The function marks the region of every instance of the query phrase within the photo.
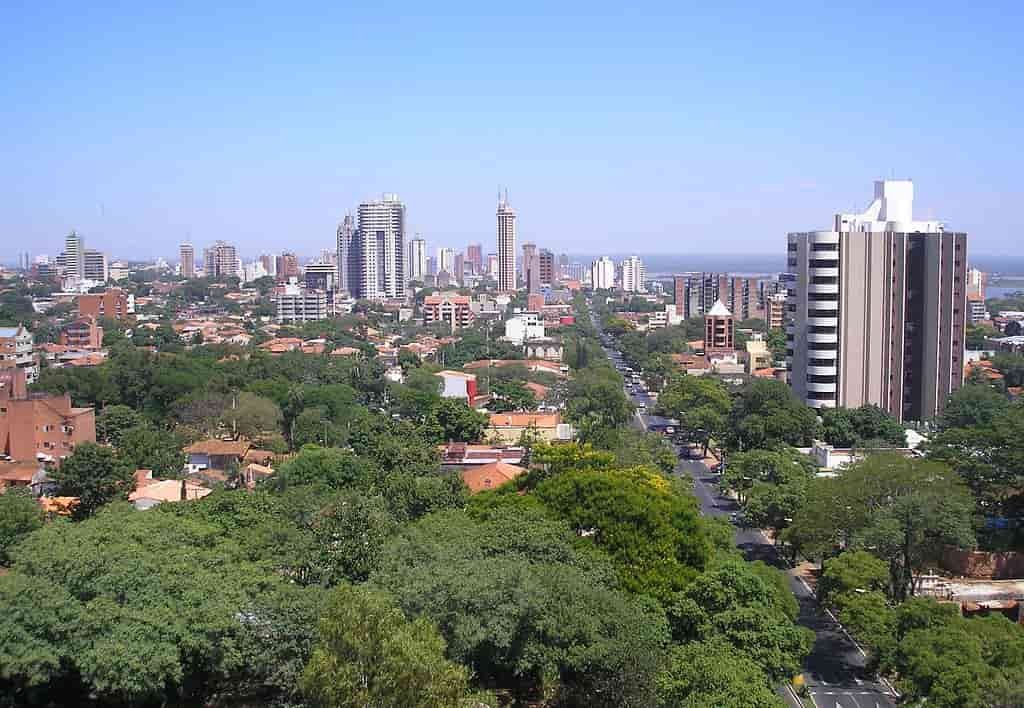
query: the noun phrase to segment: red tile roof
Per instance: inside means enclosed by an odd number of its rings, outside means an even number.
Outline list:
[[[526,472],[525,468],[500,462],[496,462],[465,470],[462,474],[463,480],[472,494],[496,488],[516,478]]]

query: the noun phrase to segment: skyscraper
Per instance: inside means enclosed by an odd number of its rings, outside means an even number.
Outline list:
[[[835,214],[832,230],[792,233],[788,235],[788,268],[796,276],[787,301],[793,324],[787,328],[787,355],[793,391],[813,407],[877,405],[900,420],[923,421],[934,417],[943,409],[947,396],[962,385],[966,298],[967,234],[947,232],[942,222],[913,220],[913,184],[909,180],[875,181],[873,201],[863,214]]]
[[[337,289],[351,292],[353,283],[358,279],[358,266],[359,262],[357,248],[354,220],[351,214],[347,214],[338,226],[337,231]]]
[[[284,252],[277,257],[276,270],[276,277],[279,282],[283,283],[287,282],[292,278],[298,278],[299,274],[299,265],[297,255],[291,252]]]
[[[465,260],[468,263],[472,264],[473,272],[474,275],[481,275],[483,272],[483,258],[482,245],[478,243],[476,244],[470,244],[467,246]]]
[[[504,198],[499,197],[497,212],[498,283],[498,291],[509,292],[516,290],[516,215],[513,209],[508,206],[507,191]]]
[[[359,284],[355,291],[357,297],[367,299],[402,298],[405,294],[405,267],[404,254],[405,232],[405,207],[396,194],[384,194],[381,200],[363,202],[358,207]]]
[[[180,260],[180,276],[184,279],[193,279],[195,276],[195,253],[193,245],[189,243],[184,243],[179,246]]]
[[[644,292],[644,281],[645,273],[642,261],[638,256],[634,255],[622,261],[621,265],[622,275],[622,281],[621,285],[624,292],[636,293],[640,293]]]
[[[594,289],[610,289],[614,287],[615,283],[615,264],[608,256],[603,256],[593,262],[591,268],[591,282]]]
[[[524,243],[522,246],[522,260],[521,264],[522,270],[523,284],[526,288],[528,293],[535,293],[539,292],[540,280],[540,267],[538,254],[536,245],[532,243]]]
[[[234,246],[219,240],[212,246],[204,249],[204,266],[205,276],[209,278],[229,277],[238,275],[238,260]]]
[[[73,276],[83,280],[85,276],[85,253],[84,240],[78,235],[76,231],[72,230],[66,237],[65,241],[64,260],[65,274]]]
[[[539,278],[541,286],[550,286],[556,281],[555,258],[553,252],[547,249],[541,249],[538,255],[539,261]]]
[[[447,247],[443,247],[437,249],[437,260],[439,272],[444,272],[454,276],[455,266],[455,249]]]
[[[84,249],[83,259],[84,261],[84,275],[85,279],[102,283],[109,279],[109,274],[107,258],[105,253],[91,249]]]
[[[419,237],[412,239],[409,243],[409,280],[423,282],[427,274],[427,248],[425,239]]]

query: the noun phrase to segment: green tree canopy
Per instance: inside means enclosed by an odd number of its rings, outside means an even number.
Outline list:
[[[90,516],[101,506],[113,500],[125,498],[132,489],[133,477],[133,468],[118,459],[113,450],[93,443],[84,442],[77,445],[74,450],[51,474],[52,479],[58,486],[62,495],[78,497],[80,501],[74,508],[73,515],[78,519]]]
[[[664,415],[679,420],[681,431],[693,442],[701,444],[706,454],[709,443],[714,438],[721,438],[725,431],[729,412],[732,404],[729,394],[722,382],[715,378],[682,375],[672,378],[658,397],[658,407]]]
[[[39,504],[27,488],[10,488],[0,495],[0,566],[7,565],[9,561],[8,552],[15,544],[28,534],[42,526],[43,517]]]
[[[835,447],[847,448],[867,445],[904,447],[906,443],[905,430],[897,421],[875,405],[866,405],[856,409],[838,408],[825,408],[821,410],[822,424],[821,434],[824,440]]]
[[[797,399],[786,384],[775,380],[758,379],[748,384],[739,394],[734,402],[729,418],[725,440],[728,447],[733,450],[763,449],[786,445],[798,447],[811,445],[818,432],[816,413]]]

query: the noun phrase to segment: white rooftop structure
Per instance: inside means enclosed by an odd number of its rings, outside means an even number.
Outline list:
[[[914,193],[912,180],[880,180],[874,182],[874,199],[865,211],[859,214],[849,213],[836,214],[835,231],[844,232],[856,231],[873,233],[896,232],[944,232],[944,223],[934,220],[919,221],[913,219],[913,203]]]
[[[706,316],[715,317],[730,317],[733,315],[719,298],[714,304],[710,310],[706,314]]]

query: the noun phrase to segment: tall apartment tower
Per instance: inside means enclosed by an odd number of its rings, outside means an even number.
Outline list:
[[[592,263],[591,270],[591,282],[594,289],[610,289],[614,287],[615,283],[615,264],[608,256],[603,256]]]
[[[426,242],[423,238],[417,237],[409,241],[409,280],[423,282],[427,274],[427,246]]]
[[[622,261],[621,265],[622,277],[622,290],[626,292],[636,293],[640,293],[644,292],[644,282],[645,274],[643,262],[638,256],[633,255]]]
[[[499,196],[497,211],[498,288],[500,292],[513,292],[516,288],[516,215],[514,210],[508,205],[507,191],[503,199]]]
[[[238,276],[238,260],[235,247],[223,241],[218,240],[213,246],[204,249],[204,269],[206,277],[211,278],[234,276]]]
[[[179,250],[180,258],[180,274],[183,279],[191,279],[195,278],[195,253],[193,245],[188,243],[180,244]]]
[[[360,298],[369,299],[404,298],[406,285],[404,248],[405,240],[405,207],[396,194],[384,194],[382,199],[360,203],[358,210],[359,282],[354,294]]]
[[[84,239],[73,230],[66,237],[65,241],[64,258],[64,264],[66,275],[76,276],[80,279],[85,279],[85,254]]]
[[[354,284],[358,279],[358,267],[359,263],[356,239],[355,223],[351,214],[347,214],[338,226],[336,234],[337,238],[337,289],[351,292]]]
[[[522,255],[521,266],[522,270],[523,284],[526,288],[528,293],[535,293],[539,292],[540,286],[540,266],[537,247],[534,243],[524,243],[522,246]]]
[[[465,262],[472,264],[473,272],[474,275],[482,275],[484,263],[483,258],[482,244],[477,243],[467,245],[465,257]]]
[[[962,386],[966,301],[967,233],[947,232],[942,222],[913,220],[913,184],[908,179],[874,183],[874,200],[863,214],[835,214],[832,230],[788,234],[788,266],[795,279],[787,300],[793,323],[787,327],[787,354],[793,391],[812,407],[855,407],[874,403],[901,421],[922,421],[935,417],[943,408],[948,395]]]
[[[541,249],[538,254],[539,264],[539,275],[540,285],[549,287],[556,282],[556,265],[555,256],[553,252],[547,249]]]

